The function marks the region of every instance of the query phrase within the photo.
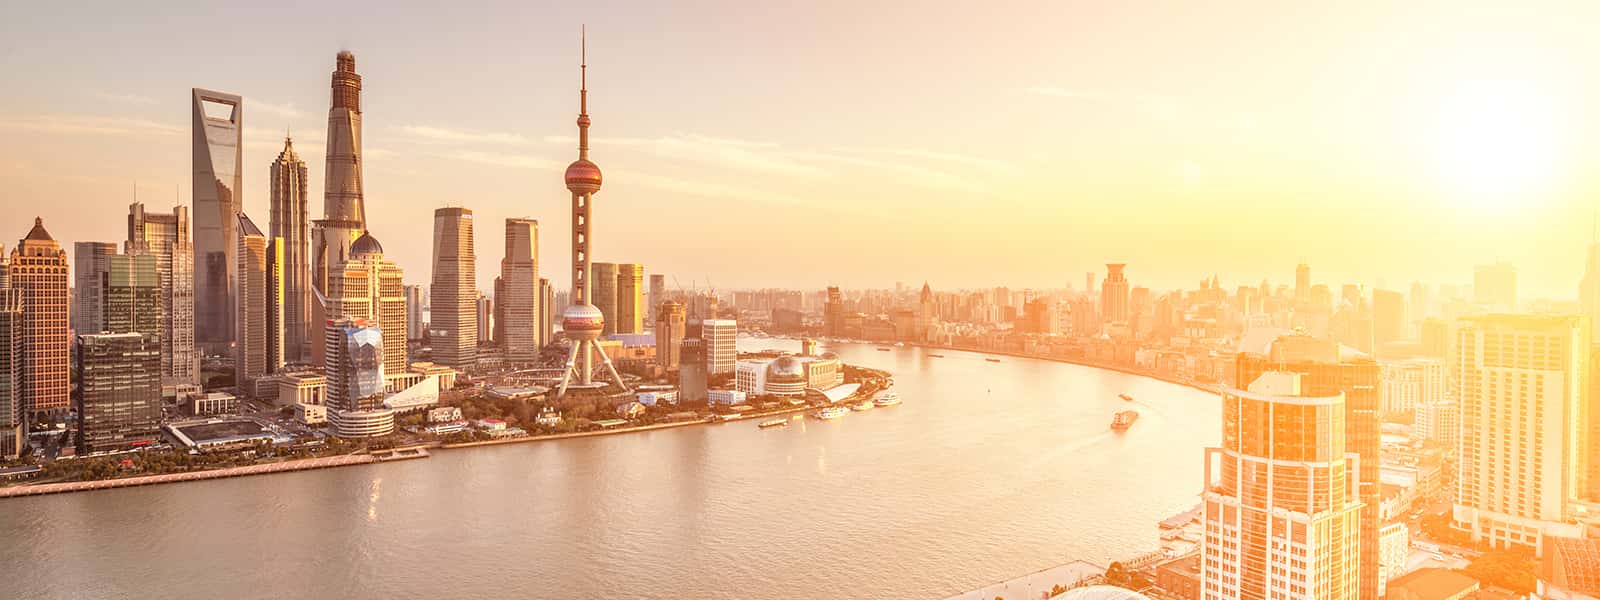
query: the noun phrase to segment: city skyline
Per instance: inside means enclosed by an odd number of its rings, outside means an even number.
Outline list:
[[[1389,15],[1399,24],[1427,19],[1437,31],[1414,39],[1368,30],[1348,13],[1289,18],[1268,7],[1234,13],[1182,38],[1227,95],[1178,66],[1157,63],[1114,35],[1138,26],[1162,31],[1191,16],[1185,6],[1152,16],[1092,7],[1016,5],[1036,17],[1011,39],[977,36],[964,54],[1026,57],[1011,64],[945,55],[910,61],[896,48],[998,26],[988,17],[964,24],[940,12],[919,28],[871,38],[857,32],[893,17],[873,8],[852,26],[819,20],[826,7],[787,7],[767,17],[711,3],[662,18],[685,21],[684,32],[640,37],[637,16],[591,21],[606,46],[596,60],[617,67],[595,82],[612,93],[598,109],[620,117],[594,134],[619,176],[598,216],[618,237],[595,261],[630,262],[649,253],[646,269],[726,287],[881,285],[913,258],[941,268],[914,276],[944,289],[990,285],[1057,287],[1105,261],[1130,263],[1136,284],[1170,288],[1216,270],[1224,282],[1251,279],[1310,261],[1333,282],[1467,281],[1473,265],[1506,260],[1518,266],[1527,295],[1567,299],[1582,267],[1596,191],[1585,134],[1596,127],[1578,109],[1596,95],[1581,77],[1592,59],[1574,29],[1582,13],[1508,9]],[[562,124],[577,16],[550,9],[527,46],[512,51],[491,35],[466,37],[446,18],[438,42],[410,48],[389,42],[418,27],[416,10],[380,26],[355,19],[360,8],[348,6],[305,34],[307,42],[267,59],[238,54],[280,17],[237,9],[261,24],[197,61],[161,40],[145,40],[136,59],[158,65],[184,57],[187,65],[134,80],[102,64],[73,66],[66,101],[28,90],[0,102],[0,127],[18,142],[0,151],[0,199],[9,207],[43,196],[67,201],[37,204],[64,242],[116,240],[104,234],[134,181],[146,206],[190,205],[183,108],[175,98],[193,86],[244,96],[243,211],[265,215],[267,168],[290,128],[305,157],[321,153],[328,53],[348,48],[363,59],[366,182],[373,228],[392,240],[426,235],[428,211],[447,205],[470,207],[485,220],[560,218],[566,198],[537,182],[554,181],[573,140]],[[18,31],[17,74],[28,81],[52,82],[49,68],[80,51]],[[703,244],[651,245],[642,233],[661,229],[705,236],[706,215],[738,225],[717,232],[729,243],[767,248],[747,256],[716,256]],[[779,65],[796,50],[856,66],[826,73],[797,62],[794,77],[759,86],[727,86]],[[852,265],[835,273],[801,265],[782,283],[757,274],[766,254]],[[136,35],[92,18],[57,25],[90,34],[87,49]],[[1505,157],[1505,171],[1450,147],[1508,145],[1545,163]],[[1309,89],[1282,89],[1296,58],[1324,68]],[[126,17],[156,32],[196,17],[152,12]],[[692,18],[709,12],[740,26],[703,40]],[[393,256],[420,283],[427,249],[407,246]],[[1042,34],[1087,20],[1096,31],[1072,42],[1049,42]],[[1254,57],[1291,36],[1304,46],[1278,61]],[[1453,51],[1389,60],[1385,49],[1432,47]],[[794,227],[772,230],[758,213],[791,213]],[[951,90],[935,73],[953,67],[971,89]],[[818,229],[871,243],[815,244]],[[1243,39],[1234,31],[1270,18],[1275,28]],[[310,189],[326,184],[322,161],[310,161]],[[484,248],[502,248],[499,228],[479,232]],[[678,82],[649,73],[660,64],[682,71]],[[1488,126],[1468,127],[1481,110],[1502,115]],[[1320,233],[1303,240],[1298,223],[1309,216]],[[493,269],[479,269],[477,288],[492,290]],[[564,231],[543,239],[546,251],[566,244]],[[85,158],[100,166],[92,173],[66,168]],[[1492,48],[1472,36],[1485,31],[1501,32]],[[880,225],[899,213],[912,218],[893,230]],[[321,215],[322,198],[313,190],[309,212]],[[1346,46],[1363,49],[1342,58],[1327,55]],[[1457,117],[1460,131],[1436,122]]]

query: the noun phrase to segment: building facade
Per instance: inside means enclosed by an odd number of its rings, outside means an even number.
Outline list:
[[[408,340],[420,340],[424,338],[425,328],[425,322],[423,318],[424,302],[425,295],[423,286],[417,285],[405,285],[404,290],[406,301],[407,324],[406,328]]]
[[[385,373],[405,373],[409,363],[407,340],[408,304],[404,294],[403,271],[397,264],[384,258],[383,246],[368,232],[356,240],[350,249],[351,258],[330,273],[327,308],[330,320],[358,320],[381,331],[383,362]]]
[[[655,323],[655,341],[657,348],[657,362],[663,369],[672,370],[678,369],[681,359],[681,344],[686,332],[686,314],[683,305],[674,301],[666,300],[659,303]]]
[[[1223,426],[1221,447],[1208,449],[1202,517],[1204,531],[1202,571],[1203,598],[1218,600],[1356,600],[1359,596],[1359,512],[1361,507],[1344,442],[1344,394],[1312,395],[1301,385],[1304,374],[1271,371],[1260,374],[1244,389],[1225,389],[1222,399]]]
[[[100,306],[102,296],[100,288],[102,275],[106,270],[106,262],[109,257],[117,254],[117,244],[106,242],[75,242],[73,254],[73,292],[70,322],[72,329],[76,334],[98,333],[103,330],[103,312]]]
[[[68,266],[66,253],[44,228],[41,219],[36,218],[33,227],[12,251],[10,258],[9,279],[11,287],[21,290],[23,310],[23,394],[25,407],[30,416],[30,422],[52,419],[65,414],[70,407],[69,384],[69,315]]]
[[[499,319],[494,325],[501,334],[497,339],[507,360],[517,364],[535,361],[544,342],[539,325],[540,301],[538,255],[537,251],[538,225],[536,219],[506,219],[505,253],[501,263],[500,289],[496,290],[494,301]]]
[[[595,262],[591,264],[592,276],[591,304],[598,308],[604,318],[604,326],[603,335],[611,335],[617,332],[616,326],[618,299],[617,289],[618,277],[618,267],[616,263]]]
[[[196,340],[206,351],[215,354],[227,354],[235,334],[233,294],[236,286],[237,215],[243,207],[242,184],[242,98],[237,95],[196,88],[192,91],[192,165],[193,269],[196,315]]]
[[[1126,323],[1130,318],[1129,299],[1129,283],[1124,274],[1125,264],[1107,264],[1107,274],[1104,282],[1101,287],[1101,302],[1100,311],[1107,323]]]
[[[1515,547],[1540,552],[1546,535],[1572,534],[1563,523],[1567,501],[1580,495],[1585,479],[1588,454],[1582,419],[1588,386],[1589,329],[1580,316],[1501,315],[1462,318],[1458,323],[1456,351],[1451,373],[1458,387],[1461,406],[1461,432],[1458,449],[1458,495],[1454,510],[1455,525],[1469,532],[1473,540],[1496,547]]]
[[[644,266],[636,263],[618,263],[617,267],[616,298],[617,321],[614,332],[623,334],[644,333],[644,320],[647,311],[643,294],[644,290]]]
[[[466,371],[475,365],[478,327],[476,305],[477,296],[472,212],[466,208],[451,207],[436,209],[434,221],[433,268],[430,289],[430,327],[434,362]]]
[[[75,408],[78,414],[77,452],[81,455],[97,452],[128,450],[157,443],[160,439],[161,402],[160,343],[154,336],[140,333],[78,335],[78,372],[79,389],[75,396]]]
[[[128,234],[124,249],[127,255],[153,255],[156,261],[161,313],[162,372],[165,383],[199,385],[200,356],[195,344],[195,308],[194,247],[191,241],[189,212],[185,206],[175,206],[171,214],[147,213],[143,204],[133,203],[128,218]]]
[[[294,151],[291,140],[286,137],[283,149],[270,167],[270,198],[269,237],[279,241],[282,257],[283,300],[280,312],[282,323],[285,362],[303,363],[309,358],[311,342],[320,328],[312,324],[312,298],[309,251],[308,172],[306,163]]]
[[[103,271],[99,274],[101,299],[97,303],[102,311],[99,332],[122,333],[137,332],[147,334],[160,342],[164,332],[160,283],[155,256],[146,255],[114,255],[106,258]]]
[[[707,369],[710,374],[730,373],[734,371],[737,355],[736,339],[737,331],[737,321],[730,319],[707,319],[702,321],[701,337],[705,344],[705,357]]]
[[[0,459],[9,460],[17,458],[26,450],[27,420],[24,397],[23,380],[24,307],[22,290],[0,285]]]
[[[355,59],[350,51],[341,51],[336,56],[336,66],[330,77],[330,103],[325,150],[324,217],[316,222],[311,243],[312,285],[315,289],[326,292],[329,272],[350,259],[350,247],[366,229],[362,159],[362,116],[361,101],[362,79],[355,69]],[[320,330],[322,323],[313,323]]]
[[[325,328],[324,373],[326,380],[325,398],[327,403],[327,417],[338,436],[349,438],[376,437],[392,433],[394,428],[394,412],[384,407],[385,383],[383,335],[379,328],[362,320],[341,319],[329,321]]]
[[[274,302],[282,297],[281,291],[272,288],[282,280],[271,272],[274,262],[268,255],[274,245],[258,227],[244,213],[237,215],[238,248],[235,253],[239,263],[237,270],[237,290],[234,295],[238,314],[234,321],[238,329],[234,349],[236,384],[242,395],[252,393],[256,379],[276,372],[281,366],[281,348],[271,347],[274,342],[281,343],[282,333],[269,331],[277,322],[272,316],[280,306]]]
[[[1380,404],[1384,414],[1399,414],[1412,413],[1419,405],[1441,402],[1446,394],[1446,367],[1441,359],[1417,358],[1398,361],[1385,361],[1381,363],[1381,379]]]

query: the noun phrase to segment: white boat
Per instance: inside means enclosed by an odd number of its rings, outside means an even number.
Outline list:
[[[788,426],[788,419],[779,418],[777,419],[772,419],[764,421],[759,424],[759,428],[766,428]]]
[[[881,407],[892,406],[900,404],[901,400],[897,393],[891,390],[887,390],[879,393],[873,401],[873,405]]]
[[[851,411],[843,407],[827,407],[813,413],[814,417],[821,420],[829,420],[841,418]]]
[[[855,403],[850,406],[851,410],[860,412],[869,410],[873,408],[874,404],[872,400],[867,399],[859,402]]]

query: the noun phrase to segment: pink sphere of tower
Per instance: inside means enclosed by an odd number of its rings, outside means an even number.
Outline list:
[[[568,338],[577,342],[598,340],[604,327],[604,317],[600,310],[591,304],[576,304],[568,307],[563,313],[562,322],[563,330]]]

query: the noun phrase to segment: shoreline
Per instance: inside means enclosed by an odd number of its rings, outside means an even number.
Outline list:
[[[1215,395],[1220,395],[1220,384],[1210,384],[1181,379],[1157,373],[1140,370],[1136,368],[1072,358],[1029,354],[1019,352],[912,343],[906,345],[932,350],[944,350],[1039,360],[1086,367],[1117,372],[1129,375],[1143,377],[1185,387]]]

